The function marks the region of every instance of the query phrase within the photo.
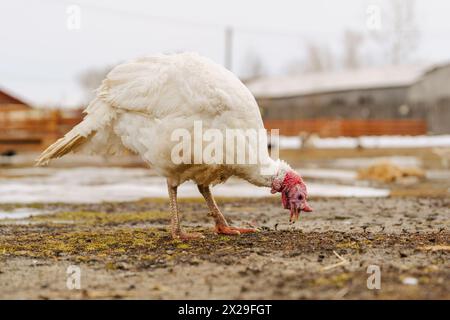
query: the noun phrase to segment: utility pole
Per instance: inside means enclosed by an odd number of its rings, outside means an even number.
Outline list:
[[[225,66],[228,70],[232,71],[232,60],[233,40],[233,32],[232,27],[228,26],[225,29],[225,43],[224,47],[225,51]]]

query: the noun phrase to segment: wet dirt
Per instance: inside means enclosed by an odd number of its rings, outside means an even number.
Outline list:
[[[212,219],[207,216],[206,204],[200,199],[182,199],[180,203],[185,229],[204,233],[205,239],[186,242],[172,240],[166,228],[169,221],[168,202],[164,199],[149,199],[133,202],[90,204],[38,204],[36,208],[54,213],[20,220],[2,220],[0,226],[0,298],[77,299],[129,298],[158,299],[377,299],[450,299],[450,270],[449,266],[450,234],[450,199],[443,197],[424,198],[414,197],[392,197],[384,199],[368,198],[310,199],[315,212],[302,215],[298,224],[288,225],[289,213],[282,209],[278,198],[245,199],[231,198],[218,199],[219,205],[231,224],[238,226],[257,226],[261,232],[237,236],[216,235],[212,230]],[[67,287],[67,268],[71,265],[79,266],[81,288],[72,290]],[[380,289],[370,288],[370,265],[380,268]],[[25,206],[9,204],[7,209]]]

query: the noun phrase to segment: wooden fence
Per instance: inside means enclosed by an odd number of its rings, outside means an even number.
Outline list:
[[[295,120],[264,120],[265,129],[279,129],[280,135],[295,136],[301,132],[316,133],[323,137],[334,137],[343,136],[356,137],[366,135],[423,135],[427,133],[427,125],[425,120],[416,120],[412,119],[402,120],[372,120],[350,119],[325,119]]]
[[[74,126],[82,120],[81,110],[71,111],[28,109],[22,110],[0,108],[0,153],[7,151],[40,151],[70,130]],[[334,119],[297,120],[264,120],[266,129],[280,129],[280,135],[295,136],[302,132],[316,133],[323,137],[331,137],[344,136],[355,137],[365,135],[422,135],[427,133],[427,126],[425,120],[380,120]]]
[[[67,132],[75,125],[80,122],[82,118],[82,114],[80,110],[70,111],[31,109],[19,110],[11,110],[7,111],[2,106],[0,113],[0,153],[7,151],[13,151],[17,152],[24,151],[40,151]]]

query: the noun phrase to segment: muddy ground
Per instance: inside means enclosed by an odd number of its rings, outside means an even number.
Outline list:
[[[166,199],[152,199],[135,202],[92,204],[36,204],[37,209],[50,210],[54,214],[31,217],[25,220],[4,220],[0,226],[0,298],[26,298],[43,299],[76,298],[217,299],[379,299],[450,299],[449,247],[450,243],[450,199],[442,197],[426,198],[391,197],[386,199],[311,199],[316,212],[303,215],[295,226],[288,225],[288,212],[282,209],[278,198],[248,199],[219,199],[220,206],[233,225],[254,225],[261,229],[260,233],[238,236],[215,235],[205,205],[201,199],[185,199],[180,201],[187,229],[204,232],[206,239],[187,242],[173,241],[166,230],[169,219]],[[71,265],[79,266],[81,271],[81,290],[69,290],[67,286],[67,268]],[[368,290],[367,284],[369,264],[379,266],[381,271],[381,289]],[[14,205],[0,205],[5,210]]]

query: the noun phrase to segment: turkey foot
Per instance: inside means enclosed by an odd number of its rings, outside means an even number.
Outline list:
[[[205,238],[201,233],[194,232],[192,233],[188,233],[184,231],[180,224],[180,217],[177,200],[177,185],[172,182],[169,178],[167,181],[170,200],[171,218],[171,234],[173,239],[188,240],[200,239]]]
[[[225,218],[220,211],[211,193],[210,186],[198,185],[199,190],[205,199],[208,206],[210,210],[210,214],[209,215],[213,217],[215,221],[215,232],[218,234],[235,235],[239,235],[242,233],[250,233],[257,232],[257,229],[249,228],[243,228],[233,227],[229,226]]]
[[[258,232],[258,230],[253,228],[243,228],[233,227],[223,224],[216,224],[215,228],[215,232],[218,234],[235,235],[239,235],[245,233],[253,233]]]

